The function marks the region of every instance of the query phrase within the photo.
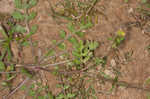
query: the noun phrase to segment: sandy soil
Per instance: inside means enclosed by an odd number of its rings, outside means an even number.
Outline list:
[[[136,13],[135,8],[139,5],[139,1],[135,0],[130,0],[128,4],[124,3],[123,0],[102,0],[94,7],[101,10],[101,6],[105,7],[103,8],[105,9],[101,11],[106,15],[107,19],[102,16],[99,16],[98,23],[92,29],[88,30],[85,39],[92,40],[94,40],[100,42],[100,46],[96,51],[96,56],[105,56],[108,52],[110,48],[111,43],[112,42],[107,39],[116,33],[117,30],[122,29],[126,32],[126,39],[124,43],[119,47],[119,50],[116,55],[116,53],[110,53],[108,57],[108,61],[107,65],[108,69],[111,64],[112,59],[116,60],[117,65],[120,69],[121,74],[123,75],[119,78],[119,80],[138,85],[139,86],[143,86],[146,79],[146,78],[150,76],[150,70],[149,63],[150,57],[148,52],[146,48],[149,44],[149,37],[143,33],[143,29],[142,31],[139,27],[133,27],[129,30],[125,24],[129,22],[135,22],[136,20],[130,13],[131,9],[136,16],[137,12]],[[49,0],[39,0],[39,2],[37,6],[32,9],[38,13],[37,17],[31,22],[34,24],[38,24],[38,30],[36,34],[32,37],[33,41],[38,42],[36,48],[36,52],[34,53],[38,54],[38,51],[42,51],[40,52],[43,53],[47,50],[45,48],[49,47],[50,44],[51,46],[51,40],[55,40],[53,39],[59,40],[58,33],[61,28],[65,27],[64,23],[63,25],[58,25],[54,19],[50,16],[50,9]],[[123,89],[119,88],[115,94],[111,95],[97,94],[99,98],[97,99],[146,99],[146,93],[141,90],[135,89],[129,89],[131,88]],[[0,13],[12,13],[13,10],[14,12],[14,7],[12,1],[13,0],[0,0]],[[53,90],[55,94],[56,93],[58,89],[54,89],[57,81],[55,77],[52,74],[43,72],[44,73],[42,73],[45,78],[45,82],[49,84],[50,90]],[[24,62],[27,63],[31,63],[33,62],[33,58],[30,47],[28,47],[23,49],[24,57]],[[125,53],[130,52],[133,51],[133,55],[131,57],[132,60],[124,63],[123,62],[125,59]],[[19,91],[11,99],[21,99],[21,95]],[[55,3],[55,0],[53,0],[50,2]],[[18,79],[16,82],[20,81],[20,79]]]

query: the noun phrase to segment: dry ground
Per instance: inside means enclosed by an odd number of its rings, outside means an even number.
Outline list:
[[[125,42],[119,47],[119,51],[115,53],[110,53],[108,57],[108,61],[107,65],[108,69],[110,65],[112,60],[116,60],[115,61],[122,74],[122,76],[118,79],[121,81],[125,81],[129,83],[134,84],[138,86],[143,86],[145,79],[150,76],[150,67],[149,63],[150,59],[150,56],[146,48],[149,45],[150,37],[146,35],[143,33],[144,29],[142,30],[138,27],[134,27],[134,26],[130,29],[127,28],[126,23],[131,22],[133,22],[138,21],[130,14],[130,10],[134,9],[133,10],[134,15],[138,15],[138,14],[135,10],[135,8],[139,5],[139,1],[137,0],[129,0],[129,3],[127,4],[122,0],[101,0],[95,7],[99,9],[106,15],[107,19],[103,16],[99,16],[98,24],[95,25],[92,29],[88,30],[85,39],[94,40],[100,42],[100,46],[96,51],[96,56],[105,56],[108,52],[110,48],[110,41],[107,39],[110,37],[118,30],[121,28],[122,29],[127,33]],[[51,40],[55,39],[59,40],[58,34],[59,30],[65,26],[64,24],[58,25],[54,19],[49,15],[50,11],[50,6],[49,4],[50,0],[39,0],[39,2],[37,6],[32,9],[38,12],[38,14],[36,18],[32,23],[34,24],[38,24],[39,28],[38,27],[38,31],[33,37],[32,36],[33,40],[38,42],[36,48],[36,55],[40,50],[43,54],[45,52],[47,47],[51,44]],[[135,88],[120,88],[112,95],[97,94],[99,98],[100,99],[146,99],[146,92],[142,90],[139,90]],[[14,6],[13,5],[12,0],[0,0],[0,13],[10,13],[14,10]],[[51,74],[42,72],[43,76],[44,78],[45,76],[45,81],[49,86],[51,91],[52,89],[55,94],[58,90],[54,88],[57,81],[55,77]],[[24,55],[24,59],[23,57],[25,63],[32,63],[33,61],[33,57],[31,53],[31,49],[32,48],[28,47],[23,50]],[[133,51],[133,55],[131,57],[132,60],[124,63],[125,57],[125,53]],[[21,92],[17,92],[11,99],[21,99],[22,95],[22,93]],[[18,83],[21,79],[17,79],[14,83]],[[5,91],[4,93],[0,93],[2,97],[5,93]],[[55,4],[55,0],[50,1]],[[105,9],[101,9],[102,6]],[[15,44],[14,46],[14,52],[15,50]]]

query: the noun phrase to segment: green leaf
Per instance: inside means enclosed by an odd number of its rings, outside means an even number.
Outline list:
[[[69,88],[71,86],[67,85],[66,86],[65,84],[63,89],[65,90]]]
[[[7,34],[4,30],[2,26],[0,26],[0,34],[1,32],[5,39],[6,38],[7,39],[8,38]]]
[[[141,3],[147,3],[147,0],[141,0]]]
[[[74,27],[73,23],[68,23],[67,28],[68,26],[69,31],[72,31],[70,32],[75,33],[76,29],[75,31],[75,25]]]
[[[77,51],[82,52],[84,48],[84,43],[81,39],[78,44],[75,45],[76,50],[79,50]]]
[[[32,35],[37,31],[38,27],[37,25],[33,25],[31,28],[30,33]]]
[[[4,63],[1,61],[0,62],[0,71],[5,71],[6,68]]]
[[[112,78],[111,77],[103,72],[99,72],[101,73],[101,76],[102,74],[104,78],[108,79]]]
[[[54,99],[54,97],[51,92],[48,92],[47,97],[48,95],[48,99]]]
[[[78,58],[82,57],[81,56],[81,55],[78,51],[74,50],[73,52],[72,50],[72,55]]]
[[[147,3],[146,6],[148,8],[150,8],[150,3]],[[150,12],[148,10],[147,14],[149,14]]]
[[[8,38],[7,34],[2,28],[1,26],[0,29],[0,34],[1,32],[5,39],[6,38],[7,39]]]
[[[29,46],[30,44],[30,42],[28,41],[24,41],[20,44],[23,46]]]
[[[109,37],[108,40],[113,41],[113,38],[111,37]]]
[[[32,7],[36,5],[37,4],[37,0],[30,0],[29,3],[30,7]]]
[[[69,93],[67,94],[67,98],[71,98],[75,97],[75,94]]]
[[[80,59],[76,59],[72,61],[75,63],[73,64],[80,65],[81,64],[81,60]]]
[[[84,35],[84,33],[80,31],[75,33],[80,37],[83,37]]]
[[[45,56],[47,57],[48,56],[52,56],[56,53],[55,52],[54,50],[49,50]]]
[[[148,92],[147,97],[147,99],[150,99],[150,94]]]
[[[10,83],[6,81],[4,81],[0,84],[4,87],[10,87]]]
[[[95,50],[99,45],[99,43],[95,41],[93,43],[92,41],[89,45],[89,49],[91,50]]]
[[[26,90],[27,86],[25,85],[24,85],[19,89],[24,90]]]
[[[65,98],[64,94],[60,94],[55,98],[58,99],[64,99]]]
[[[84,49],[81,53],[82,56],[85,57],[89,55],[90,51],[89,49],[85,48]]]
[[[11,49],[8,45],[7,50],[7,54],[8,56],[7,57],[9,62],[12,58],[12,54]]]
[[[86,56],[83,60],[82,58],[82,62],[85,63],[91,58],[90,56]]]
[[[1,52],[0,61],[2,61],[5,56],[7,52],[7,49],[5,49],[5,50]]]
[[[8,74],[10,75],[7,79],[7,81],[9,81],[15,78],[16,76],[17,75],[12,75]]]
[[[28,93],[29,91],[29,96],[35,96],[36,94],[37,93],[33,90],[29,90]]]
[[[30,8],[30,5],[26,3],[23,3],[22,6],[23,9],[27,9]]]
[[[37,15],[37,13],[33,11],[33,12],[30,13],[28,17],[27,15],[27,20],[29,21],[34,19]]]
[[[60,32],[60,37],[64,39],[66,36],[66,32],[62,30]]]
[[[13,71],[15,68],[14,69],[14,64],[9,65],[11,66],[7,66],[7,70],[9,71]]]
[[[145,83],[146,85],[150,84],[150,77],[146,79]]]
[[[21,1],[23,0],[14,0],[15,7],[21,9],[22,7],[22,2]]]
[[[38,96],[38,99],[44,99],[44,96]]]
[[[94,60],[96,65],[97,65],[101,64],[103,68],[106,64],[107,58],[107,57],[100,58],[96,57]]]
[[[65,43],[61,43],[57,46],[62,50],[65,50],[66,46]]]
[[[16,11],[12,13],[13,18],[19,20],[24,20],[24,16],[21,12],[17,11]]]
[[[80,29],[87,29],[93,26],[94,25],[90,22],[86,23],[88,24],[82,25],[81,25]]]
[[[75,37],[72,37],[68,38],[68,41],[74,45],[78,44],[78,42],[76,38]]]
[[[52,40],[52,42],[54,45],[58,42],[56,40]]]
[[[30,78],[32,78],[32,74],[26,69],[25,68],[21,68],[21,73],[23,73],[24,74]]]
[[[129,0],[124,0],[125,3],[128,3]]]
[[[14,28],[15,32],[24,33],[26,32],[26,30],[23,26],[19,25],[16,25]]]

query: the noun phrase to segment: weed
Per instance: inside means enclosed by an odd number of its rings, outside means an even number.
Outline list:
[[[117,48],[122,42],[123,41],[125,40],[125,32],[121,30],[118,30],[117,33],[116,37],[114,39],[113,43],[112,48]]]
[[[31,20],[32,20],[36,17],[37,13],[33,11],[28,11],[37,4],[37,0],[14,0],[15,5],[16,9],[11,15],[13,20],[7,22],[7,25],[3,24],[0,27],[0,33],[4,36],[0,40],[0,44],[1,48],[0,53],[1,54],[0,59],[0,73],[4,73],[6,78],[2,83],[3,88],[6,88],[10,90],[10,93],[5,97],[8,98],[16,92],[20,87],[25,93],[25,99],[27,95],[35,99],[97,99],[97,91],[94,85],[96,83],[103,85],[107,82],[111,83],[111,87],[107,93],[111,93],[119,86],[124,86],[134,88],[136,87],[125,83],[119,82],[119,78],[120,74],[119,70],[112,66],[113,77],[111,74],[105,72],[106,68],[107,58],[109,56],[100,57],[96,57],[95,52],[99,46],[99,42],[92,40],[84,40],[82,39],[86,34],[85,30],[91,28],[97,23],[99,11],[94,7],[100,0],[86,0],[83,2],[79,0],[68,0],[60,1],[57,5],[53,5],[53,7],[51,7],[52,15],[54,19],[63,18],[68,20],[68,23],[66,27],[69,31],[61,29],[59,33],[60,40],[53,40],[51,41],[53,45],[48,48],[46,53],[42,55],[38,61],[34,64],[18,64],[18,62],[13,60],[12,42],[16,42],[20,49],[24,47],[29,46],[33,47],[31,36],[36,33],[38,26],[29,24]],[[40,70],[52,73],[57,77],[60,82],[61,83],[57,83],[57,87],[61,90],[56,94],[51,94],[54,93],[50,91],[48,86],[40,83],[35,78]],[[122,44],[126,37],[126,33],[122,30],[118,30],[115,36],[111,38],[112,44],[111,48],[116,49]],[[20,83],[17,87],[13,89],[13,84],[12,80],[17,77],[17,73],[21,73],[22,77],[28,77]],[[133,53],[132,51],[126,53],[125,56],[126,60],[130,60]],[[142,0],[141,3],[148,6],[147,0]],[[24,84],[30,79],[30,85]],[[127,4],[130,0],[124,0]],[[55,68],[49,69],[48,67],[52,66]],[[149,79],[147,79],[146,84],[149,83]],[[146,13],[149,14],[149,11],[146,10]],[[141,9],[144,13],[145,9]],[[21,54],[22,50],[19,50]],[[143,89],[138,87],[137,89]],[[46,78],[43,77],[42,80]],[[146,48],[149,50],[150,48]],[[4,75],[0,75],[1,77]]]
[[[96,9],[93,7],[100,1],[98,0],[91,0],[93,1],[89,0],[85,1],[75,0],[66,0],[59,2],[57,5],[51,8],[53,14],[52,15],[54,18],[59,17],[66,19],[70,21],[72,21],[77,24],[82,23],[86,24],[89,20],[90,21],[94,23],[97,23],[98,15],[99,14],[103,14]],[[59,8],[60,6],[60,10]],[[96,20],[93,20],[94,19]]]
[[[51,92],[48,91],[48,86],[43,86],[42,83],[36,83],[38,82],[30,84],[30,86],[25,86],[27,85],[22,86],[21,89],[22,90],[28,93],[25,94],[32,97],[32,99],[54,99],[54,97]],[[46,93],[44,96],[43,93]]]
[[[36,32],[37,28],[38,27],[34,25],[29,29],[28,25],[29,21],[35,18],[36,14],[35,12],[27,13],[27,10],[32,7],[34,6],[37,1],[35,0],[30,0],[30,2],[29,3],[25,2],[23,2],[20,0],[15,0],[15,5],[17,9],[17,10],[12,13],[12,17],[11,20],[5,20],[7,21],[6,24],[4,24],[2,23],[0,27],[0,32],[3,36],[3,37],[0,43],[1,43],[2,51],[1,49],[0,64],[0,71],[6,72],[10,72],[15,71],[15,66],[13,58],[13,53],[11,47],[12,42],[17,42],[18,46],[22,47],[28,44],[26,43],[30,41],[28,39]],[[6,81],[3,82],[4,87],[7,87],[8,85],[9,89],[11,87],[10,84],[12,83],[10,83],[16,76],[16,74],[12,74],[10,73],[6,74]],[[24,69],[26,68],[22,69],[22,72],[26,74],[31,77],[31,74],[28,72],[26,71],[29,71]],[[18,9],[23,9],[24,11],[24,13],[23,13]]]
[[[128,0],[124,0],[125,3],[128,3],[130,1]]]
[[[73,49],[71,55],[64,56],[67,57],[63,59],[66,59],[68,56],[73,60],[68,63],[64,65],[63,70],[61,70],[62,69],[58,67],[54,73],[59,78],[62,80],[63,84],[59,84],[59,88],[62,88],[62,92],[58,94],[60,95],[54,96],[59,99],[66,98],[66,99],[71,98],[71,99],[76,98],[84,98],[91,97],[91,94],[90,96],[86,95],[91,93],[90,88],[88,90],[86,94],[86,89],[84,88],[85,84],[86,84],[84,79],[85,79],[83,74],[81,77],[77,75],[80,75],[80,72],[82,73],[85,68],[85,70],[87,69],[88,71],[88,67],[86,66],[90,60],[94,60],[92,61],[95,62],[94,55],[94,50],[99,46],[98,42],[94,41],[90,41],[86,40],[87,41],[79,40],[78,41],[78,37],[82,37],[80,33],[84,34],[80,31],[81,28],[81,30],[91,27],[91,23],[89,23],[85,25],[81,25],[81,26],[79,30],[78,30],[74,29],[77,28],[71,23],[68,24],[68,29],[70,30],[71,34],[72,35],[68,37],[66,34],[68,34],[64,31],[61,31],[60,33],[60,37],[63,39],[65,39],[72,44]],[[58,48],[61,48],[62,50],[62,51],[67,49],[64,49],[64,47],[60,46],[60,44],[67,45],[64,43],[60,43],[59,45],[58,43]],[[96,63],[97,65],[102,62],[101,60],[99,63],[99,59],[97,57]],[[70,75],[68,74],[72,72],[79,72],[78,74],[72,74]],[[62,71],[66,71],[66,73],[62,74],[63,73],[59,72],[60,70]],[[80,89],[79,86],[81,86],[81,84],[83,88]],[[74,35],[78,35],[76,37],[72,36]],[[54,50],[53,51],[54,53]],[[67,81],[69,82],[66,82]]]

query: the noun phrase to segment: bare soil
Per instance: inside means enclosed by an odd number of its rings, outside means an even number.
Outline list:
[[[133,85],[142,86],[144,86],[144,83],[146,79],[150,76],[150,67],[149,63],[150,59],[150,54],[146,49],[146,48],[150,43],[150,37],[143,33],[144,29],[139,28],[141,27],[132,26],[130,30],[126,24],[127,23],[132,22],[136,22],[137,20],[130,14],[130,10],[133,10],[134,15],[138,15],[138,14],[135,9],[138,5],[139,7],[139,1],[141,0],[129,0],[129,3],[127,4],[122,0],[101,0],[95,7],[100,10],[105,14],[105,18],[104,16],[99,16],[98,23],[92,29],[88,30],[86,35],[84,39],[93,40],[97,41],[100,43],[100,47],[96,50],[96,56],[103,56],[107,55],[110,49],[111,43],[112,42],[107,39],[109,38],[116,33],[117,30],[122,29],[126,32],[126,39],[124,43],[117,49],[120,49],[116,52],[109,53],[108,57],[107,66],[108,69],[111,64],[112,66],[111,60],[115,60],[116,64],[115,67],[119,68],[121,73],[121,78],[120,76],[119,81],[124,81]],[[49,2],[55,3],[55,0],[49,1],[51,0],[39,0],[38,4],[31,10],[35,10],[38,14],[36,18],[31,22],[34,24],[38,24],[38,30],[37,32],[32,38],[33,41],[37,42],[36,48],[35,52],[37,56],[39,52],[44,53],[49,45],[53,45],[51,43],[52,40],[59,40],[58,32],[59,32],[61,28],[65,30],[65,26],[64,24],[58,25],[57,22],[49,15],[51,14]],[[146,99],[147,92],[140,90],[136,88],[123,88],[119,87],[117,91],[112,95],[108,95],[101,93],[97,93],[98,99]],[[55,87],[57,82],[57,78],[50,73],[48,73],[39,71],[42,75],[43,80],[55,94],[60,90]],[[0,0],[0,13],[12,13],[13,10],[14,12],[13,0]],[[23,55],[24,63],[29,63],[27,64],[33,63],[34,59],[33,60],[32,52],[30,47],[27,47],[23,49]],[[23,92],[18,91],[11,99],[19,99],[23,96]],[[123,62],[126,60],[125,57],[125,53],[130,52],[132,51],[133,53],[131,57],[131,61],[129,61]],[[23,79],[21,79],[17,78],[15,82],[14,80],[15,85]],[[15,49],[15,43],[14,45],[14,50],[13,48],[14,53],[17,53],[17,49]],[[1,92],[0,96],[2,96],[8,92]],[[106,85],[104,89],[108,89]],[[97,88],[97,90],[101,90],[98,87]]]

